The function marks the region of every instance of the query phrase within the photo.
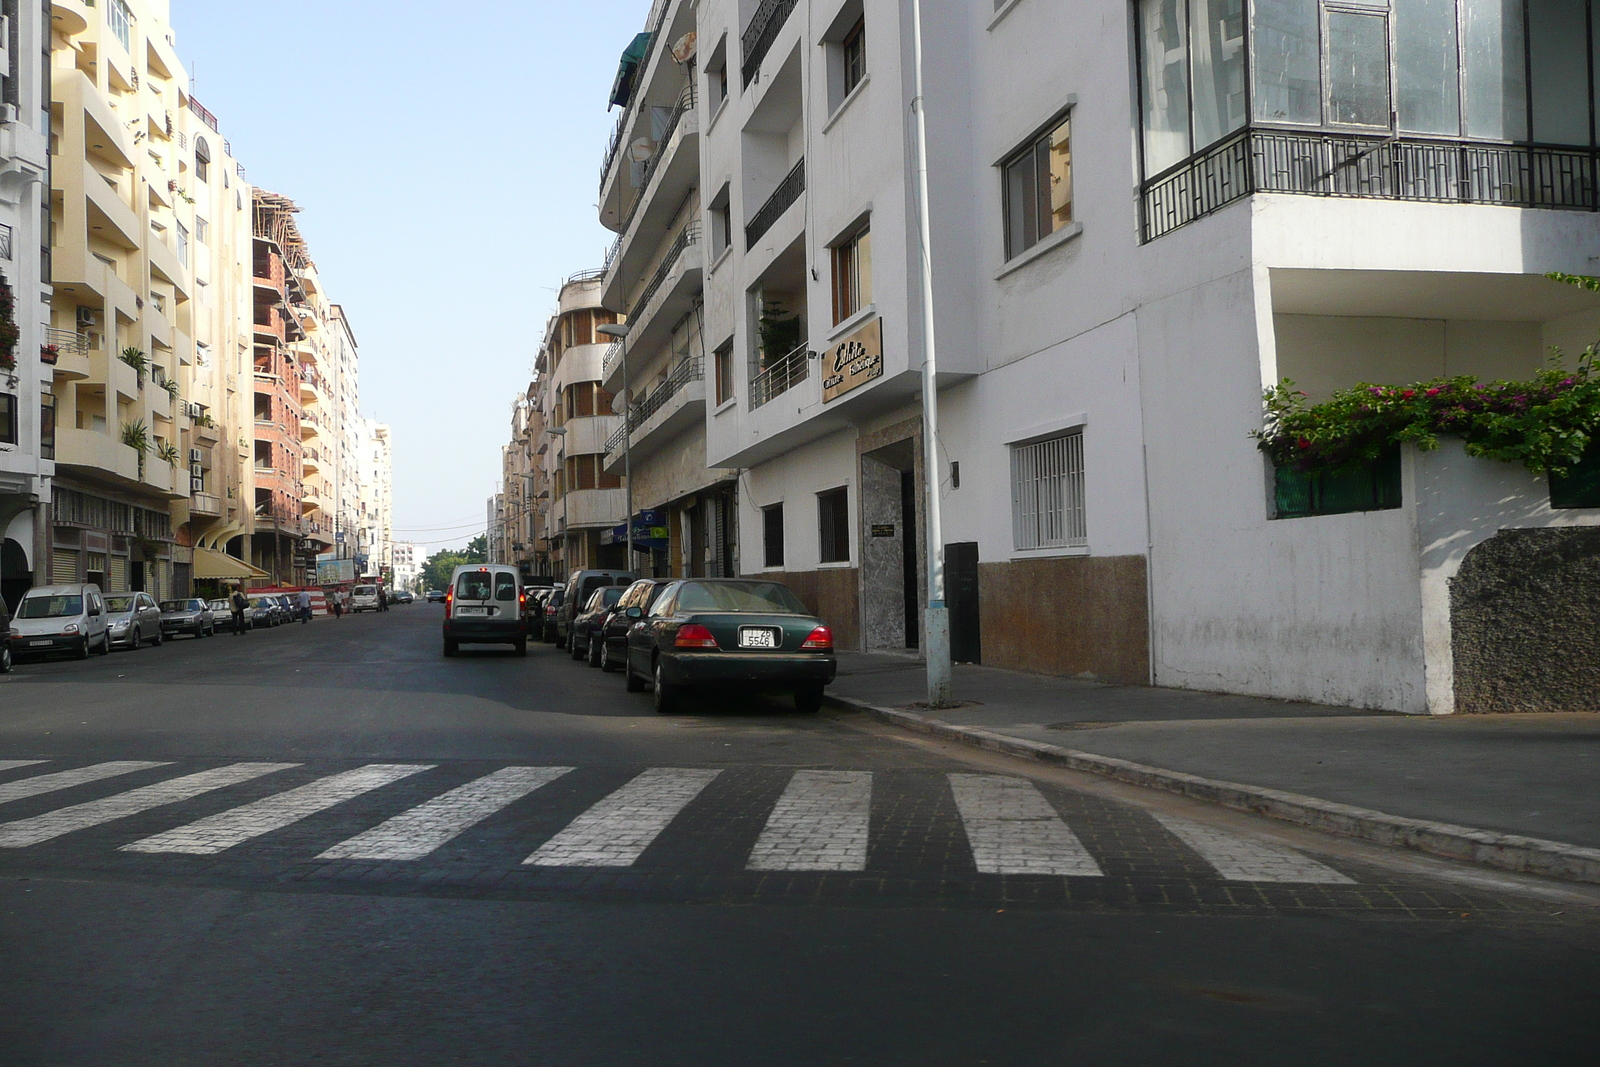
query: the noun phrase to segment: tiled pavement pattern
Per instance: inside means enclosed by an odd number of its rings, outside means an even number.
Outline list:
[[[1013,777],[908,769],[868,771],[752,765],[720,768],[512,767],[478,762],[367,765],[126,762],[54,769],[62,760],[0,767],[0,876],[30,876],[41,872],[295,890],[556,899],[678,900],[1057,907],[1191,912],[1331,910],[1454,918],[1462,914],[1542,914],[1525,898],[1469,890],[1339,860],[1319,862],[1278,844]]]

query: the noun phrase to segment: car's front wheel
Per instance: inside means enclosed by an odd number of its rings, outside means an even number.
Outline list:
[[[138,627],[133,626],[129,646],[131,651],[137,651],[141,649],[142,645],[142,640],[141,633]]]
[[[90,654],[90,644],[89,639],[86,635],[80,645],[75,651],[75,658],[82,660],[88,659]]]

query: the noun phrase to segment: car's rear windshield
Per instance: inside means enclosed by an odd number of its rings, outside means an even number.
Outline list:
[[[37,619],[76,616],[82,614],[83,606],[82,597],[75,595],[48,595],[25,598],[20,606],[19,619]]]
[[[626,590],[625,586],[611,586],[599,590],[591,600],[589,607],[592,610],[600,608],[614,606]]]
[[[163,612],[177,612],[201,610],[203,606],[201,601],[178,600],[169,600],[160,602],[160,607]]]
[[[131,611],[134,597],[128,596],[111,596],[106,598],[106,606],[108,611],[113,612]]]
[[[353,588],[353,595],[376,595],[376,586],[367,585],[365,586],[357,586]]]
[[[504,572],[500,572],[495,575],[495,599],[501,601],[512,601],[517,599],[516,580],[514,575]]]
[[[486,571],[469,571],[458,576],[456,592],[458,599],[487,601],[491,596],[492,575]]]
[[[690,583],[683,584],[678,593],[676,606],[678,611],[704,611],[809,614],[806,608],[791,591],[781,584],[768,582],[736,583]]]

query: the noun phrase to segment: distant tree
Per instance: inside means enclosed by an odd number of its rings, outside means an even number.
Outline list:
[[[456,567],[461,565],[485,563],[487,555],[487,535],[480,535],[471,540],[464,549],[443,549],[431,555],[421,569],[420,581],[424,589],[443,589],[448,585]]]
[[[488,544],[486,534],[481,534],[469,541],[465,549],[465,554],[468,558],[466,562],[482,563],[487,561]]]

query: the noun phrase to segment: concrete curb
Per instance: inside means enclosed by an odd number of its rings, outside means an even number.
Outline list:
[[[830,694],[829,701],[905,729],[956,741],[970,746],[1086,772],[1336,834],[1516,872],[1575,881],[1600,883],[1600,850],[1548,840],[1410,818],[1277,790],[1216,780],[1005,735],[979,727],[960,726],[924,715]]]

